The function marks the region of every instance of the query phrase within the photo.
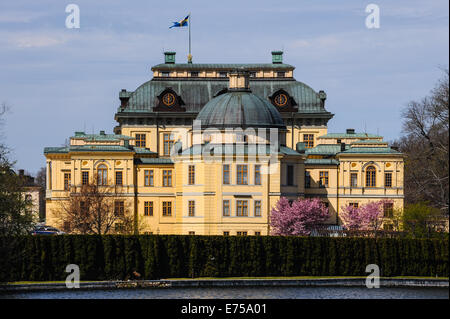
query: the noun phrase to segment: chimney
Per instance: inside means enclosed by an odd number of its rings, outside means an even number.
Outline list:
[[[306,148],[305,143],[306,142],[298,142],[296,145],[296,151],[300,153],[304,153]]]
[[[119,98],[121,102],[121,106],[120,106],[122,109],[126,107],[128,105],[129,97],[130,99],[130,94],[126,89],[122,89],[120,93],[119,94]]]
[[[272,63],[275,64],[281,64],[283,63],[282,59],[283,51],[274,51],[270,52],[272,53]]]
[[[106,131],[101,130],[100,133],[100,135],[106,135],[105,132]]]
[[[237,69],[235,70],[230,72],[229,75],[229,89],[232,90],[245,91],[249,91],[249,73],[247,70],[241,69]]]
[[[175,58],[176,52],[164,52],[165,58],[165,64],[175,64]]]
[[[349,134],[355,134],[355,129],[350,129],[350,128],[346,130],[346,133]]]
[[[18,172],[19,172],[19,176],[24,176],[24,169],[19,169]]]

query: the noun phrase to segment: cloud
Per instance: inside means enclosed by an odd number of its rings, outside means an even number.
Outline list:
[[[65,43],[67,40],[66,38],[60,37],[41,35],[26,35],[24,36],[20,36],[16,38],[11,39],[14,45],[19,48],[36,48],[53,46]]]
[[[0,23],[30,23],[43,16],[44,16],[44,13],[37,12],[17,11],[3,11],[1,12],[0,13]]]

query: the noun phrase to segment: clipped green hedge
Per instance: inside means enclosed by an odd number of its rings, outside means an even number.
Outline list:
[[[436,239],[372,238],[285,237],[263,236],[226,236],[132,235],[128,236],[114,235],[97,236],[93,235],[64,235],[62,236],[27,236],[19,239],[15,252],[19,255],[7,269],[0,269],[7,281],[57,281],[66,279],[65,267],[69,264],[79,264],[81,280],[120,280],[130,278],[134,270],[140,273],[142,279],[153,279],[183,277],[294,276],[366,276],[365,268],[369,264],[376,264],[380,266],[382,276],[436,276],[448,277],[448,241]]]

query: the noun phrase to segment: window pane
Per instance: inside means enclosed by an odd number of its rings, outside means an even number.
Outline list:
[[[254,215],[254,216],[258,216],[257,217],[261,216],[261,202],[262,201],[259,200],[255,201],[255,205],[254,210],[255,208]]]
[[[260,165],[255,165],[255,185],[261,185],[261,180]]]
[[[223,165],[223,184],[230,184],[230,165]]]
[[[294,166],[292,165],[288,165],[287,168],[287,185],[289,186],[293,186],[294,184]]]
[[[224,200],[223,203],[223,216],[230,216],[230,211],[229,200]]]

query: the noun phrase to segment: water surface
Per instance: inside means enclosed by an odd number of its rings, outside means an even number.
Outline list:
[[[11,293],[0,295],[0,298],[15,299],[123,299],[449,299],[449,289],[447,288],[398,287],[374,288],[370,289],[363,287],[245,287],[213,287],[209,288],[175,288],[119,289],[84,290],[43,291],[37,292],[27,292]]]

